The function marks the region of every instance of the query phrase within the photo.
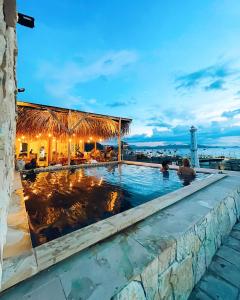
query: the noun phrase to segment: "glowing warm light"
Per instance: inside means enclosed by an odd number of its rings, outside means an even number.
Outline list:
[[[49,137],[51,137],[51,134],[48,134]]]
[[[101,186],[103,179],[103,177],[101,177],[100,182],[99,180],[98,186]]]
[[[41,137],[41,133],[37,134],[40,136],[38,137]]]
[[[20,138],[24,139],[26,137],[23,136]]]
[[[80,140],[80,143],[82,143],[82,140]]]
[[[100,137],[99,141],[101,142],[102,140]]]
[[[69,142],[71,142],[71,139],[69,139]]]
[[[25,201],[29,199],[29,196],[24,196],[24,199]]]
[[[18,139],[19,143],[21,140],[19,137]]]
[[[75,133],[72,135],[75,136]]]
[[[90,140],[88,140],[87,143],[90,143]]]
[[[92,140],[94,138],[91,137],[88,139]]]
[[[113,210],[115,206],[116,201],[118,197],[118,193],[116,191],[111,193],[111,198],[107,205],[107,210],[109,211],[113,211]]]

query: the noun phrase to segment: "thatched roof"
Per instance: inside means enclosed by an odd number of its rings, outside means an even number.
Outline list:
[[[63,138],[67,136],[75,136],[82,139],[88,140],[91,136],[93,140],[106,139],[117,137],[119,132],[119,120],[121,120],[121,135],[126,135],[129,131],[129,126],[131,122],[131,119],[96,114],[50,106],[43,105],[24,102],[17,102],[17,111],[18,115],[17,122],[17,136],[23,135],[34,139],[40,132],[43,135],[51,134],[53,136]]]

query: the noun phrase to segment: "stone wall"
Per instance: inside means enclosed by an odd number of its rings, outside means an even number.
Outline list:
[[[11,191],[11,187],[13,178],[14,162],[14,149],[15,127],[15,115],[16,89],[15,71],[16,49],[15,27],[11,27],[6,24],[4,14],[4,1],[0,0],[0,281],[1,283],[3,246],[5,242],[7,227],[7,214]],[[8,2],[9,3],[13,4],[13,0]]]
[[[204,273],[217,249],[223,240],[230,232],[233,225],[240,216],[240,176],[228,176],[191,195],[136,224],[90,247],[71,256],[66,259],[5,291],[0,294],[1,300],[24,299],[38,299],[51,300],[55,299],[122,300],[154,300],[158,299],[172,300],[184,300],[188,298],[192,289]]]
[[[240,180],[238,188],[232,191],[215,206],[211,206],[209,202],[202,201],[207,207],[212,208],[205,217],[191,227],[183,234],[178,235],[172,234],[175,242],[171,246],[164,249],[159,256],[154,259],[144,270],[144,271],[128,284],[118,293],[111,300],[123,300],[128,299],[145,300],[164,299],[169,300],[174,299],[187,300],[192,290],[201,278],[210,264],[213,257],[223,240],[230,232],[234,224],[239,220],[240,214]],[[160,225],[163,221],[151,223],[155,226]],[[213,195],[209,194],[210,199]],[[239,181],[240,175],[237,179]]]

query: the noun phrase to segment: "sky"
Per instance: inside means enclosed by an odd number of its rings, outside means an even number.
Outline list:
[[[24,93],[18,95],[19,100],[52,105],[124,117],[133,118],[130,135],[124,139],[131,144],[144,145],[189,144],[189,129],[192,124],[198,128],[198,142],[205,145],[232,146],[240,146],[240,0],[205,0],[197,1],[187,0],[183,1],[175,0],[168,1],[160,0],[65,0],[57,1],[17,0],[18,12],[35,17],[35,28],[31,29],[17,25],[18,47],[18,62],[17,73],[18,87],[26,89]]]

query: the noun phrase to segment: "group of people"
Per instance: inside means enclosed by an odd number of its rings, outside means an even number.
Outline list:
[[[178,174],[180,179],[182,180],[184,185],[189,185],[191,181],[195,178],[196,174],[195,170],[191,167],[189,159],[185,158],[184,158],[182,163],[184,164],[178,168],[177,173]],[[164,177],[169,177],[169,162],[167,161],[163,161],[162,163],[161,172],[162,172]]]

